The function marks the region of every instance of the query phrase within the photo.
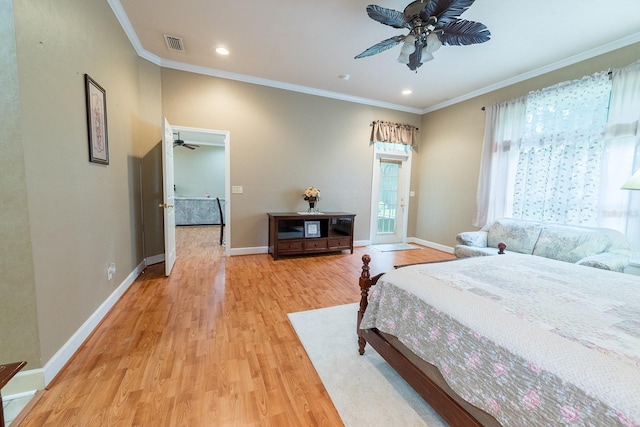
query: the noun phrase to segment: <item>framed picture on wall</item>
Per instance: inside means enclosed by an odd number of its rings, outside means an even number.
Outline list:
[[[85,75],[85,84],[86,100],[89,152],[89,162],[109,165],[108,135],[107,128],[107,114],[106,91],[86,73]]]
[[[308,238],[312,238],[319,237],[321,236],[320,227],[320,221],[305,221],[305,237]]]

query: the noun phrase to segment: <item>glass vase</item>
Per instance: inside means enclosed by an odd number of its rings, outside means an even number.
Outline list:
[[[309,205],[309,207],[307,211],[309,213],[316,213],[318,212],[317,203],[318,202],[317,198],[311,197],[310,196],[307,200]]]

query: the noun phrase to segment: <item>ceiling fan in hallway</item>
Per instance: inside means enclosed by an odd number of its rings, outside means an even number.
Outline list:
[[[173,147],[174,147],[178,146],[187,148],[193,150],[198,147],[200,147],[199,145],[186,143],[184,140],[180,139],[180,134],[181,133],[177,132],[177,139],[175,139],[173,143]]]

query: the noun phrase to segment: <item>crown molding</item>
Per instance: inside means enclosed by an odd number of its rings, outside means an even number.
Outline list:
[[[232,80],[276,88],[355,103],[418,114],[421,114],[421,109],[359,97],[303,86],[241,74],[229,72],[208,67],[194,65],[162,58],[146,50],[142,45],[130,21],[119,0],[107,0],[120,24],[135,50],[139,56],[159,66],[184,71]]]
[[[194,65],[176,61],[161,59],[160,64],[163,67],[232,80],[265,86],[302,93],[345,101],[401,111],[417,114],[421,114],[421,109],[359,97],[303,86],[241,74],[229,72],[208,67]]]
[[[640,41],[640,32],[631,35],[545,66],[527,72],[434,105],[423,109],[417,108],[360,97],[303,86],[241,74],[229,72],[204,66],[198,66],[171,60],[167,60],[146,50],[142,45],[119,0],[107,0],[115,15],[138,55],[143,58],[159,66],[184,71],[264,86],[329,98],[383,108],[417,114],[426,114],[476,97],[559,69],[632,44]]]
[[[476,97],[535,77],[560,69],[614,50],[628,46],[635,43],[640,42],[640,32],[634,34],[598,47],[567,58],[537,69],[513,77],[483,88],[446,101],[421,110],[422,114],[429,113]]]

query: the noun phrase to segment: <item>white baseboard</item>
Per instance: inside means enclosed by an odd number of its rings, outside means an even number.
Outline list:
[[[147,266],[163,262],[165,261],[165,256],[163,252],[162,254],[160,254],[148,257],[145,260],[145,266]]]
[[[43,368],[27,370],[18,373],[2,390],[2,394],[8,398],[30,393],[45,388],[55,377],[71,358],[119,299],[124,293],[128,289],[143,270],[146,263],[146,261],[139,264],[102,304],[98,308],[54,355],[45,364]]]
[[[260,247],[255,247],[237,248],[233,248],[229,249],[229,256],[244,255],[261,254],[268,253],[268,248],[267,246],[264,246]]]
[[[42,368],[23,371],[17,374],[2,390],[2,395],[8,399],[25,394],[27,395],[45,387],[50,383],[71,358],[119,299],[133,283],[143,270],[145,266],[159,263],[164,261],[164,254],[148,257],[134,269],[118,287],[98,308]],[[230,256],[268,253],[268,246],[230,249]],[[416,238],[407,238],[407,242],[414,243],[453,254],[453,248],[443,245]],[[368,246],[371,242],[367,240],[354,241],[354,247]]]
[[[138,265],[114,291],[67,341],[45,364],[43,368],[32,369],[19,372],[2,390],[2,394],[8,399],[12,397],[19,397],[24,394],[32,393],[46,387],[55,377],[71,358],[119,299],[132,284],[143,270],[145,266],[151,264],[148,259]],[[161,255],[163,261],[165,255]]]
[[[454,248],[436,243],[416,238],[412,237],[413,238],[407,238],[407,242],[410,243],[416,243],[427,247],[445,252],[452,254],[454,253]]]
[[[83,324],[59,350],[55,353],[53,357],[46,362],[43,368],[44,372],[44,382],[45,386],[49,384],[71,358],[105,316],[135,280],[143,270],[145,263],[143,262],[138,265],[116,289]]]

